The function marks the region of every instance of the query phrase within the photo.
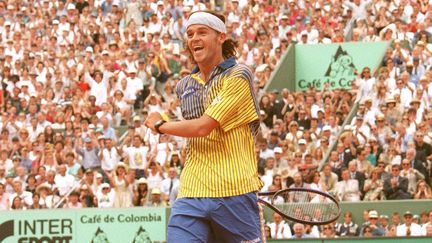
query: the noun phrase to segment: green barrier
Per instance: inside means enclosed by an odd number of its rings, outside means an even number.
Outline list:
[[[119,242],[123,243],[144,242],[166,242],[166,208],[126,208],[124,209],[69,209],[47,210],[9,211],[0,213],[0,242],[5,243],[30,243],[43,242],[70,243],[74,242],[79,243],[84,243],[91,242],[96,243],[100,242],[107,243]]]
[[[301,91],[306,90],[310,87],[314,87],[320,91],[327,81],[332,89],[338,88],[342,88],[346,89],[351,87],[352,80],[356,79],[356,72],[360,72],[364,67],[368,67],[372,70],[378,68],[385,53],[386,48],[390,45],[390,42],[371,42],[367,43],[352,42],[324,45],[295,45],[295,75],[296,91]]]
[[[285,88],[290,89],[288,90],[295,91],[295,45],[291,44],[281,58],[278,65],[272,73],[264,89],[267,92],[272,91],[274,88],[280,91]]]
[[[428,237],[393,237],[377,238],[373,237],[375,238],[346,238],[324,239],[300,239],[278,240],[268,240],[267,243],[280,243],[297,242],[320,243],[352,243],[352,241],[356,242],[379,243],[392,243],[396,242],[411,243],[430,243],[432,238]]]

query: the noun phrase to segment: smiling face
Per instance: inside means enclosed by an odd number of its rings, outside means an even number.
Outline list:
[[[187,30],[187,44],[190,51],[194,59],[197,64],[213,64],[216,59],[221,57],[222,53],[222,45],[226,38],[226,34],[218,32],[205,25],[190,25]]]

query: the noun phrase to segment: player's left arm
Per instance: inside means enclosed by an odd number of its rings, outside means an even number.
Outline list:
[[[175,121],[171,122],[167,122],[158,128],[163,133],[183,137],[203,137],[209,135],[215,128],[219,126],[219,123],[215,120],[207,115],[204,115],[199,118],[190,120]],[[145,121],[145,125],[154,131],[155,131],[154,125],[157,121],[162,120],[162,116],[158,113],[154,112],[156,113],[151,113]]]

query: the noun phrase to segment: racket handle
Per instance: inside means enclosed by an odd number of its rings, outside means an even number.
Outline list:
[[[267,243],[266,242],[265,228],[264,226],[265,226],[264,210],[262,206],[258,203],[259,212],[260,222],[261,233],[262,241],[263,243]]]

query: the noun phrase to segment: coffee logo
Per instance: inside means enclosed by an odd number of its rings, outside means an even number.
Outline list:
[[[98,227],[97,231],[96,231],[94,236],[91,241],[91,243],[109,243],[108,239],[104,231],[99,227]]]
[[[346,89],[351,87],[352,81],[356,79],[356,75],[355,73],[356,69],[353,61],[353,57],[346,51],[342,49],[342,46],[339,46],[335,54],[331,58],[329,65],[325,74],[321,77],[317,77],[310,80],[302,79],[298,81],[298,87],[303,90],[313,87],[320,90],[324,87],[324,84],[328,83],[330,88],[344,88]]]
[[[132,243],[151,243],[151,240],[148,232],[141,226],[140,227],[134,238]]]

